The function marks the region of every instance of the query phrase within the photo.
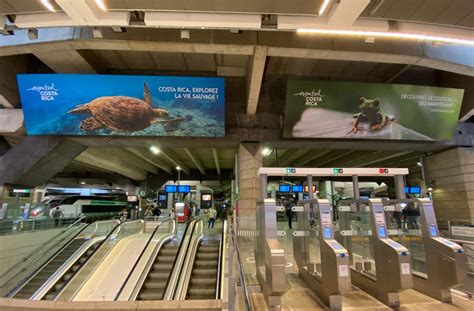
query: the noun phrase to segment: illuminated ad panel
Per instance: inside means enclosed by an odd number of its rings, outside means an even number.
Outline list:
[[[221,137],[225,135],[225,82],[223,78],[205,77],[139,76],[109,75],[28,74],[27,74],[17,76],[20,96],[28,135],[77,135],[100,136],[104,135],[119,136],[164,136]]]

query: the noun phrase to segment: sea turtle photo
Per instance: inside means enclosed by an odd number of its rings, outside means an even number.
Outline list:
[[[106,128],[118,131],[135,131],[142,130],[155,123],[164,123],[168,124],[186,120],[183,118],[167,119],[169,115],[168,111],[161,109],[157,109],[152,106],[150,91],[146,81],[144,84],[144,100],[126,96],[106,96],[97,98],[85,104],[76,107],[68,112],[71,114],[88,114],[92,116],[80,122],[80,128],[85,131],[92,131],[103,128]]]

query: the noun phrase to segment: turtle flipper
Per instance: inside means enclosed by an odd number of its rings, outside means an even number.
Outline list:
[[[80,127],[82,130],[89,131],[93,131],[102,128],[104,128],[103,124],[96,120],[95,118],[91,117],[86,119],[81,122]]]

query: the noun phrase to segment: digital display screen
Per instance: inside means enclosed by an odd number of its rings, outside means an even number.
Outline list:
[[[378,229],[380,239],[381,238],[385,238],[386,236],[386,231],[384,226],[380,226]]]
[[[324,230],[324,238],[331,238],[332,236],[331,228],[329,227],[325,227]]]
[[[159,201],[166,201],[167,199],[167,195],[161,194],[159,196]]]
[[[177,192],[177,186],[175,185],[165,185],[165,192],[169,193],[173,193]]]
[[[284,192],[286,193],[290,192],[290,185],[279,185],[279,192]]]
[[[308,200],[309,199],[309,195],[305,194],[304,193],[303,198],[304,200]]]
[[[181,193],[189,193],[190,191],[190,186],[188,185],[182,185],[178,186],[178,192]]]
[[[293,185],[292,188],[292,192],[298,193],[303,192],[303,185]]]
[[[407,195],[409,192],[409,187],[405,186],[404,189],[404,191]]]
[[[204,194],[201,196],[201,200],[204,201],[210,201],[212,200],[212,196],[209,194]]]
[[[412,186],[414,187],[410,187],[410,194],[420,194],[421,192],[421,187],[417,186]]]
[[[308,193],[309,187],[310,186],[306,185],[304,187],[304,192]],[[312,191],[313,193],[316,192],[316,187],[314,184],[312,187]]]
[[[127,201],[130,202],[138,202],[138,196],[132,195],[134,196],[127,196]]]
[[[433,236],[437,236],[437,229],[435,225],[430,225],[429,227],[430,235]]]

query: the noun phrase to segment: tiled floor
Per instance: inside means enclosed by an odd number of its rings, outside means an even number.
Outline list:
[[[328,310],[323,304],[310,290],[305,287],[303,282],[297,277],[297,268],[294,261],[293,254],[292,235],[286,223],[278,222],[278,230],[287,230],[287,235],[278,239],[285,250],[287,265],[286,269],[287,283],[287,291],[282,297],[282,310],[291,311]],[[474,300],[455,294],[453,296],[453,304],[445,304],[430,298],[414,290],[406,290],[400,294],[402,307],[398,310],[423,311],[458,311],[465,310],[474,311]],[[354,287],[353,291],[347,294],[343,295],[343,310],[359,310],[367,311],[392,310],[367,294]],[[249,270],[255,269],[252,262],[253,254],[253,238],[249,238],[245,240],[239,239],[242,250],[241,251],[244,255],[242,259]],[[258,293],[252,293],[250,296],[254,309],[259,311],[267,310],[263,295]],[[250,272],[249,274],[249,281],[253,280]],[[293,229],[297,226],[295,223]]]

